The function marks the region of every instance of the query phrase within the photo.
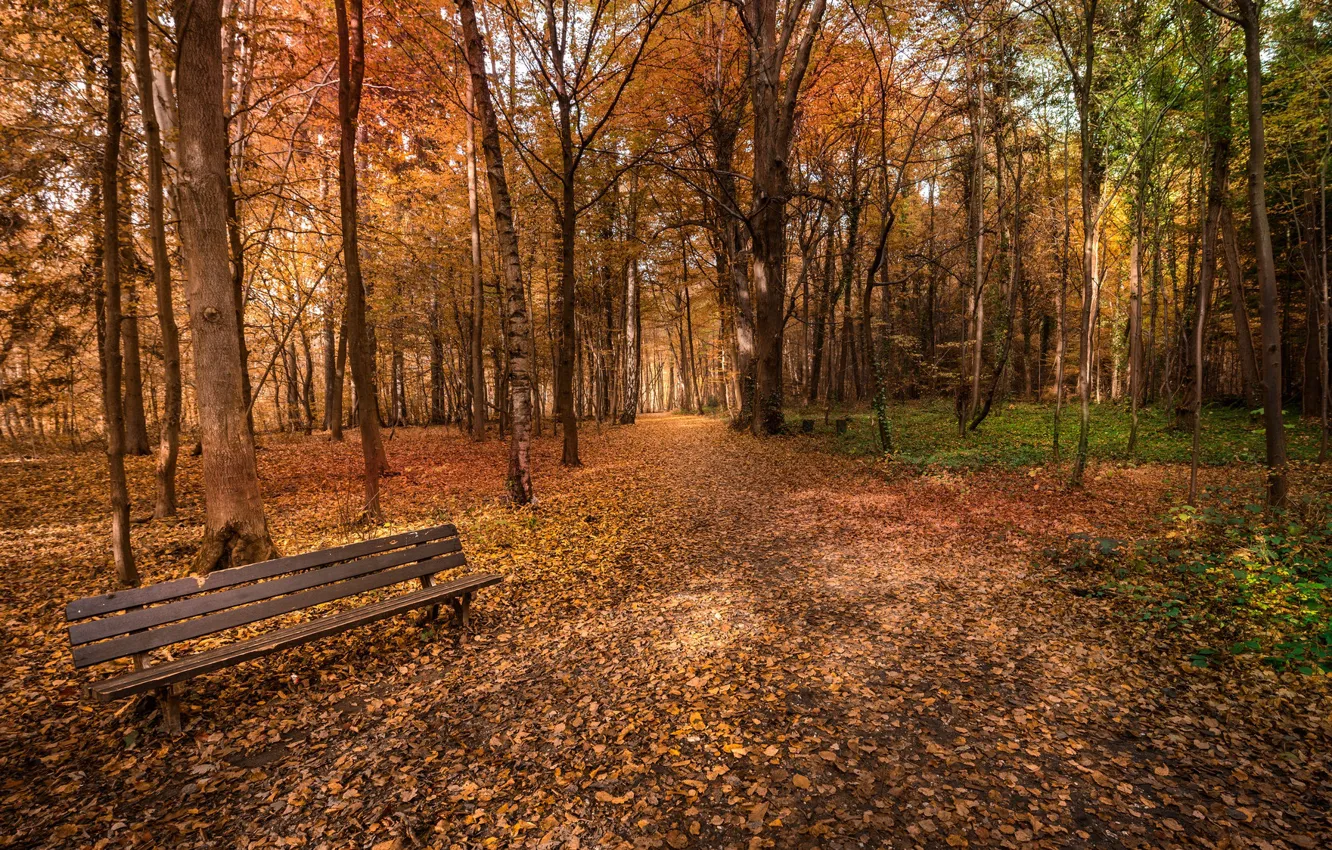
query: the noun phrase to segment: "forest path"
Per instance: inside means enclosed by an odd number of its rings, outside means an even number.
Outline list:
[[[152,730],[127,747],[128,721],[80,700],[58,623],[60,602],[28,606],[19,587],[3,614],[35,609],[36,634],[14,638],[28,691],[52,688],[43,668],[70,677],[40,699],[10,705],[0,740],[0,763],[7,777],[0,815],[17,845],[250,846],[701,848],[1328,846],[1330,733],[1318,702],[1265,677],[1230,678],[1141,654],[1097,600],[1073,597],[1039,564],[1039,549],[1075,530],[1117,534],[1160,512],[1166,487],[1160,468],[1102,474],[1087,493],[1068,493],[1040,472],[885,477],[856,461],[819,452],[800,436],[757,441],[710,419],[653,415],[632,428],[584,429],[584,469],[559,470],[556,439],[538,443],[538,510],[518,513],[493,502],[505,451],[438,430],[401,432],[388,449],[399,476],[389,480],[385,499],[397,525],[419,525],[456,515],[477,568],[504,571],[506,583],[480,596],[477,635],[461,650],[400,618],[194,681],[185,692],[186,740],[171,743]],[[355,483],[357,446],[272,439],[260,457],[274,526],[311,529]],[[60,570],[72,596],[92,591],[105,566],[70,552],[43,568]],[[170,561],[180,538],[153,524],[136,531],[147,564]],[[311,532],[283,540],[289,552],[323,541]]]
[[[676,548],[693,567],[681,589],[651,594],[645,605],[665,611],[667,630],[649,629],[664,675],[663,683],[640,682],[664,702],[696,758],[688,763],[727,788],[722,827],[704,845],[721,846],[741,828],[783,846],[963,845],[1168,846],[1173,844],[1327,846],[1330,791],[1325,750],[1298,737],[1328,736],[1326,717],[1283,734],[1276,696],[1239,706],[1217,690],[1227,683],[1188,668],[1136,658],[1101,608],[1060,588],[1035,561],[1040,549],[1078,530],[1115,535],[1162,511],[1162,470],[1135,470],[1098,481],[1091,494],[1066,492],[1052,476],[1007,472],[887,480],[854,461],[812,451],[800,437],[757,443],[710,420],[645,418],[633,432],[616,431],[611,442],[616,452],[642,460],[617,473],[658,494],[682,539]],[[737,760],[717,755],[708,773],[706,753],[727,747],[711,730],[716,718],[729,718],[731,743],[746,750]],[[611,618],[603,637],[642,633],[643,623],[633,614]],[[704,826],[717,809],[692,801]],[[688,812],[671,826],[688,831]]]

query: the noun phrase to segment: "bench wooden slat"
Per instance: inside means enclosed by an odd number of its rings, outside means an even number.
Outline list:
[[[73,601],[66,607],[66,620],[72,621],[170,600],[318,566],[326,565],[457,535],[457,528],[452,524],[444,524],[432,528],[399,534],[217,571],[202,577],[186,577],[153,585],[127,589]]]
[[[461,551],[461,542],[457,537],[418,545],[373,557],[343,562],[270,580],[203,595],[197,595],[162,605],[140,609],[101,619],[77,623],[69,627],[70,644],[77,646],[239,606],[245,604],[347,579],[407,563]]]
[[[460,552],[438,558],[381,571],[334,584],[310,589],[137,633],[75,648],[73,652],[75,668],[80,668],[174,644],[376,589],[463,565],[466,557]]]
[[[325,617],[265,635],[129,674],[94,683],[89,690],[100,699],[108,701],[156,689],[247,660],[386,618],[402,612],[463,595],[500,582],[501,576],[494,574],[479,574],[464,577],[451,582]]]

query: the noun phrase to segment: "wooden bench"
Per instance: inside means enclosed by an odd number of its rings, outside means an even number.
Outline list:
[[[74,663],[80,669],[125,658],[132,658],[133,670],[93,682],[87,690],[103,702],[156,690],[168,731],[180,731],[179,708],[174,685],[197,676],[418,608],[429,607],[428,619],[437,618],[440,604],[448,603],[465,634],[473,595],[482,588],[500,583],[501,576],[487,573],[466,575],[444,583],[436,583],[434,574],[467,565],[456,528],[451,524],[213,572],[76,600],[65,609]],[[421,587],[393,597],[358,604],[273,631],[152,664],[149,653],[201,638],[413,580]]]

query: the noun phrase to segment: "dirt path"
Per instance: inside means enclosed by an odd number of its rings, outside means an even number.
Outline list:
[[[5,684],[50,691],[37,705],[6,712],[1,812],[12,844],[203,845],[542,847],[1328,846],[1332,732],[1318,701],[1261,675],[1232,679],[1137,655],[1101,609],[1060,589],[1036,561],[1041,545],[1073,530],[1124,528],[1161,509],[1160,470],[1118,474],[1097,482],[1090,495],[1069,495],[1022,473],[886,481],[851,461],[810,451],[799,438],[756,442],[709,420],[658,416],[587,439],[584,470],[553,470],[553,443],[541,446],[543,504],[534,515],[516,514],[480,497],[503,458],[494,450],[463,474],[459,439],[412,435],[390,450],[405,475],[390,485],[390,511],[406,526],[454,509],[478,563],[509,575],[503,589],[483,599],[477,636],[462,652],[399,620],[196,682],[187,695],[187,739],[174,745],[148,728],[128,747],[123,736],[135,726],[30,673],[35,664],[75,682],[51,611],[39,615],[41,634],[11,638],[28,670]],[[276,525],[312,496],[312,462],[309,444],[271,449],[265,480],[277,480]],[[424,494],[441,475],[455,483],[443,503]],[[74,562],[71,595],[86,570]]]

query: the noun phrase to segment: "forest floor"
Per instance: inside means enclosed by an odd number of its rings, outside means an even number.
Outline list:
[[[637,426],[584,431],[582,470],[559,470],[554,439],[537,445],[539,508],[517,512],[499,502],[505,450],[497,439],[480,446],[443,429],[399,431],[391,441],[386,503],[393,529],[456,520],[477,569],[502,571],[506,583],[481,593],[475,632],[462,649],[402,617],[192,681],[183,692],[185,735],[170,740],[144,708],[123,711],[82,698],[61,621],[67,600],[109,589],[103,457],[94,451],[5,458],[0,467],[0,637],[8,660],[0,681],[0,846],[567,847],[1327,847],[1332,841],[1332,693],[1325,677],[1278,674],[1256,663],[1204,670],[1110,612],[1104,600],[1074,596],[1040,552],[1076,532],[1133,535],[1176,500],[1187,471],[1179,466],[1093,467],[1087,491],[1067,492],[1058,470],[994,468],[887,475],[798,437],[755,441],[710,418],[644,417]],[[284,553],[366,536],[351,528],[359,448],[315,438],[267,437],[259,457],[271,524]],[[136,524],[134,540],[146,581],[180,569],[200,531],[197,459],[182,465],[182,522]],[[151,460],[136,459],[131,469],[134,494],[151,494]]]

